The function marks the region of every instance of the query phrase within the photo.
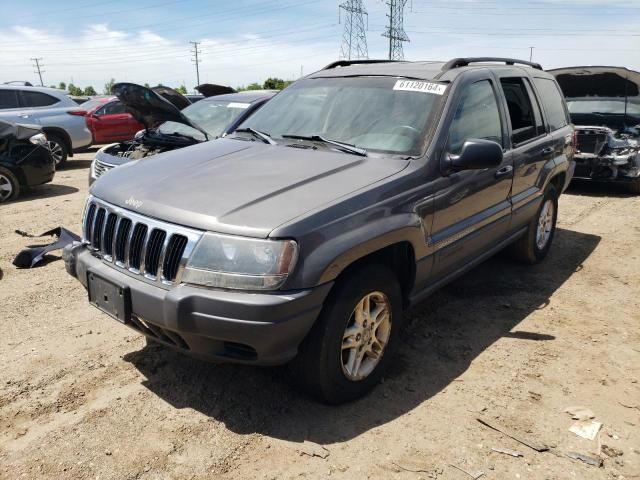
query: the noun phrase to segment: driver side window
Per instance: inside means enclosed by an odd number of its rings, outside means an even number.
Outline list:
[[[454,118],[450,127],[448,145],[448,152],[452,154],[460,154],[464,142],[470,139],[481,139],[490,140],[502,145],[502,126],[496,96],[489,80],[483,80],[470,85],[462,97],[456,110]]]

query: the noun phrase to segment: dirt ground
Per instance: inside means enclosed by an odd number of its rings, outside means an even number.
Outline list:
[[[351,479],[470,479],[483,472],[486,479],[640,479],[640,199],[609,188],[574,186],[560,201],[559,229],[549,259],[534,268],[515,264],[500,254],[409,311],[403,349],[386,380],[367,398],[338,408],[316,404],[294,389],[286,368],[263,369],[203,363],[160,347],[147,347],[142,337],[92,308],[81,285],[65,273],[63,262],[57,258],[37,270],[18,270],[10,264],[16,253],[33,240],[15,235],[15,228],[37,233],[62,225],[78,232],[86,190],[91,152],[75,156],[49,185],[32,190],[17,201],[0,207],[0,478],[115,479],[252,479],[334,478]],[[603,426],[596,440],[585,440],[568,430],[574,422],[564,409],[573,406],[588,407]],[[543,443],[551,449],[541,453],[476,421],[479,417],[532,445]],[[601,468],[566,456],[569,451],[605,460]],[[493,448],[519,451],[520,458],[497,452]]]

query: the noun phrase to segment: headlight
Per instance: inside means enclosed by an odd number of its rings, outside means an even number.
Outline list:
[[[33,145],[47,146],[47,139],[44,133],[39,133],[30,137],[29,140]]]
[[[205,233],[194,249],[185,268],[182,278],[182,282],[212,287],[249,290],[274,290],[280,287],[294,267],[298,254],[298,246],[294,240],[265,240],[209,233]]]

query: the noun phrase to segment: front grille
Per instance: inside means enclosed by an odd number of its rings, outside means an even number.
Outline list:
[[[94,163],[93,168],[94,172],[94,176],[96,179],[98,178],[108,171],[115,167],[115,165],[110,164],[102,162],[98,160],[95,160]]]
[[[187,259],[201,235],[201,232],[152,219],[90,197],[85,210],[83,240],[95,252],[100,253],[103,259],[114,267],[130,274],[139,275],[144,281],[166,287],[178,282]]]

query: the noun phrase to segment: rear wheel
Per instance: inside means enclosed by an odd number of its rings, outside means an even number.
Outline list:
[[[56,168],[60,167],[67,161],[68,153],[68,148],[65,142],[59,135],[55,134],[47,134],[48,144],[52,156],[55,162]]]
[[[294,362],[298,379],[304,388],[316,398],[329,404],[338,404],[359,398],[375,387],[386,371],[399,338],[403,318],[401,289],[395,274],[383,265],[369,265],[350,272],[338,280],[319,317],[312,330],[301,346],[299,356]]]
[[[558,197],[556,188],[550,184],[545,191],[541,204],[535,216],[529,224],[526,234],[515,242],[512,246],[511,250],[513,255],[516,259],[529,264],[534,264],[543,260],[550,249],[555,233],[558,208]]]
[[[9,170],[0,166],[0,203],[12,200],[18,197],[20,190],[20,185],[16,176]]]

